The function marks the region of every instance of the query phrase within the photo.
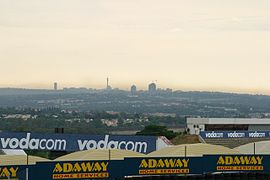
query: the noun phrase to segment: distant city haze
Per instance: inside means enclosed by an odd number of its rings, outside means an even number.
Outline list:
[[[110,77],[110,84],[113,88],[130,89],[131,85],[135,84],[138,90],[147,88],[149,83],[155,82],[159,88],[168,88],[184,90],[197,90],[270,94],[270,0],[205,0],[201,1],[193,0],[45,0],[0,0],[0,87],[44,88],[53,90],[53,83],[58,82],[58,89],[65,87],[79,87],[106,88],[106,78]]]

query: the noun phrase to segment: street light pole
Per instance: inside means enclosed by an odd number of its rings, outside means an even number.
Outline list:
[[[29,157],[27,153],[26,155],[26,166],[27,164],[26,171],[26,180],[28,180],[28,175],[29,171],[28,167],[29,161]]]

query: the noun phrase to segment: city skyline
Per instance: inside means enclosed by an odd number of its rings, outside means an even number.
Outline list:
[[[72,88],[78,89],[107,90],[116,90],[131,91],[132,87],[133,88],[133,92],[135,87],[135,91],[149,91],[150,87],[149,86],[154,84],[157,91],[159,90],[164,91],[199,91],[212,92],[231,93],[247,94],[262,95],[270,95],[270,94],[258,92],[242,91],[227,91],[223,89],[224,90],[204,89],[184,89],[186,88],[178,89],[174,89],[171,87],[158,84],[157,85],[157,81],[151,81],[141,86],[137,86],[137,84],[131,84],[128,86],[121,87],[117,86],[113,86],[108,82],[108,78],[106,78],[106,83],[99,87],[95,86],[87,85],[89,86],[75,86],[71,84],[70,86],[67,86],[59,84],[59,82],[54,82],[51,84],[47,86],[41,87],[34,87],[28,86],[30,87],[16,86],[6,86],[0,87],[0,89],[4,89],[8,88],[13,89],[23,89],[50,90],[55,90],[59,91],[67,89],[74,89]]]
[[[268,47],[270,43],[270,1],[266,0],[257,1],[253,0],[220,0],[216,1],[208,0],[201,2],[194,0],[140,0],[136,1],[132,0],[94,0],[90,1],[86,0],[51,0],[45,1],[39,0],[15,1],[3,0],[0,4],[0,62],[2,68],[0,72],[0,87],[33,88],[39,88],[51,89],[53,82],[59,82],[59,88],[70,87],[104,88],[104,79],[110,76],[112,87],[128,90],[132,84],[136,84],[137,88],[146,90],[149,83],[157,80],[158,87],[180,90],[215,91],[260,94],[270,95],[270,52]]]

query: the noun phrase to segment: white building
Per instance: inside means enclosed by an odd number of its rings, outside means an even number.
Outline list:
[[[235,131],[239,130],[250,131],[270,131],[270,119],[266,119],[248,118],[187,118],[187,130],[188,128],[190,134],[199,134],[200,131]]]

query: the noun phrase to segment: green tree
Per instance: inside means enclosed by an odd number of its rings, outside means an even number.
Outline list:
[[[172,131],[168,130],[166,126],[150,125],[146,126],[145,127],[142,131],[136,133],[136,135],[143,135],[160,136],[164,136],[168,138],[168,139],[172,139],[178,135],[177,133]]]

